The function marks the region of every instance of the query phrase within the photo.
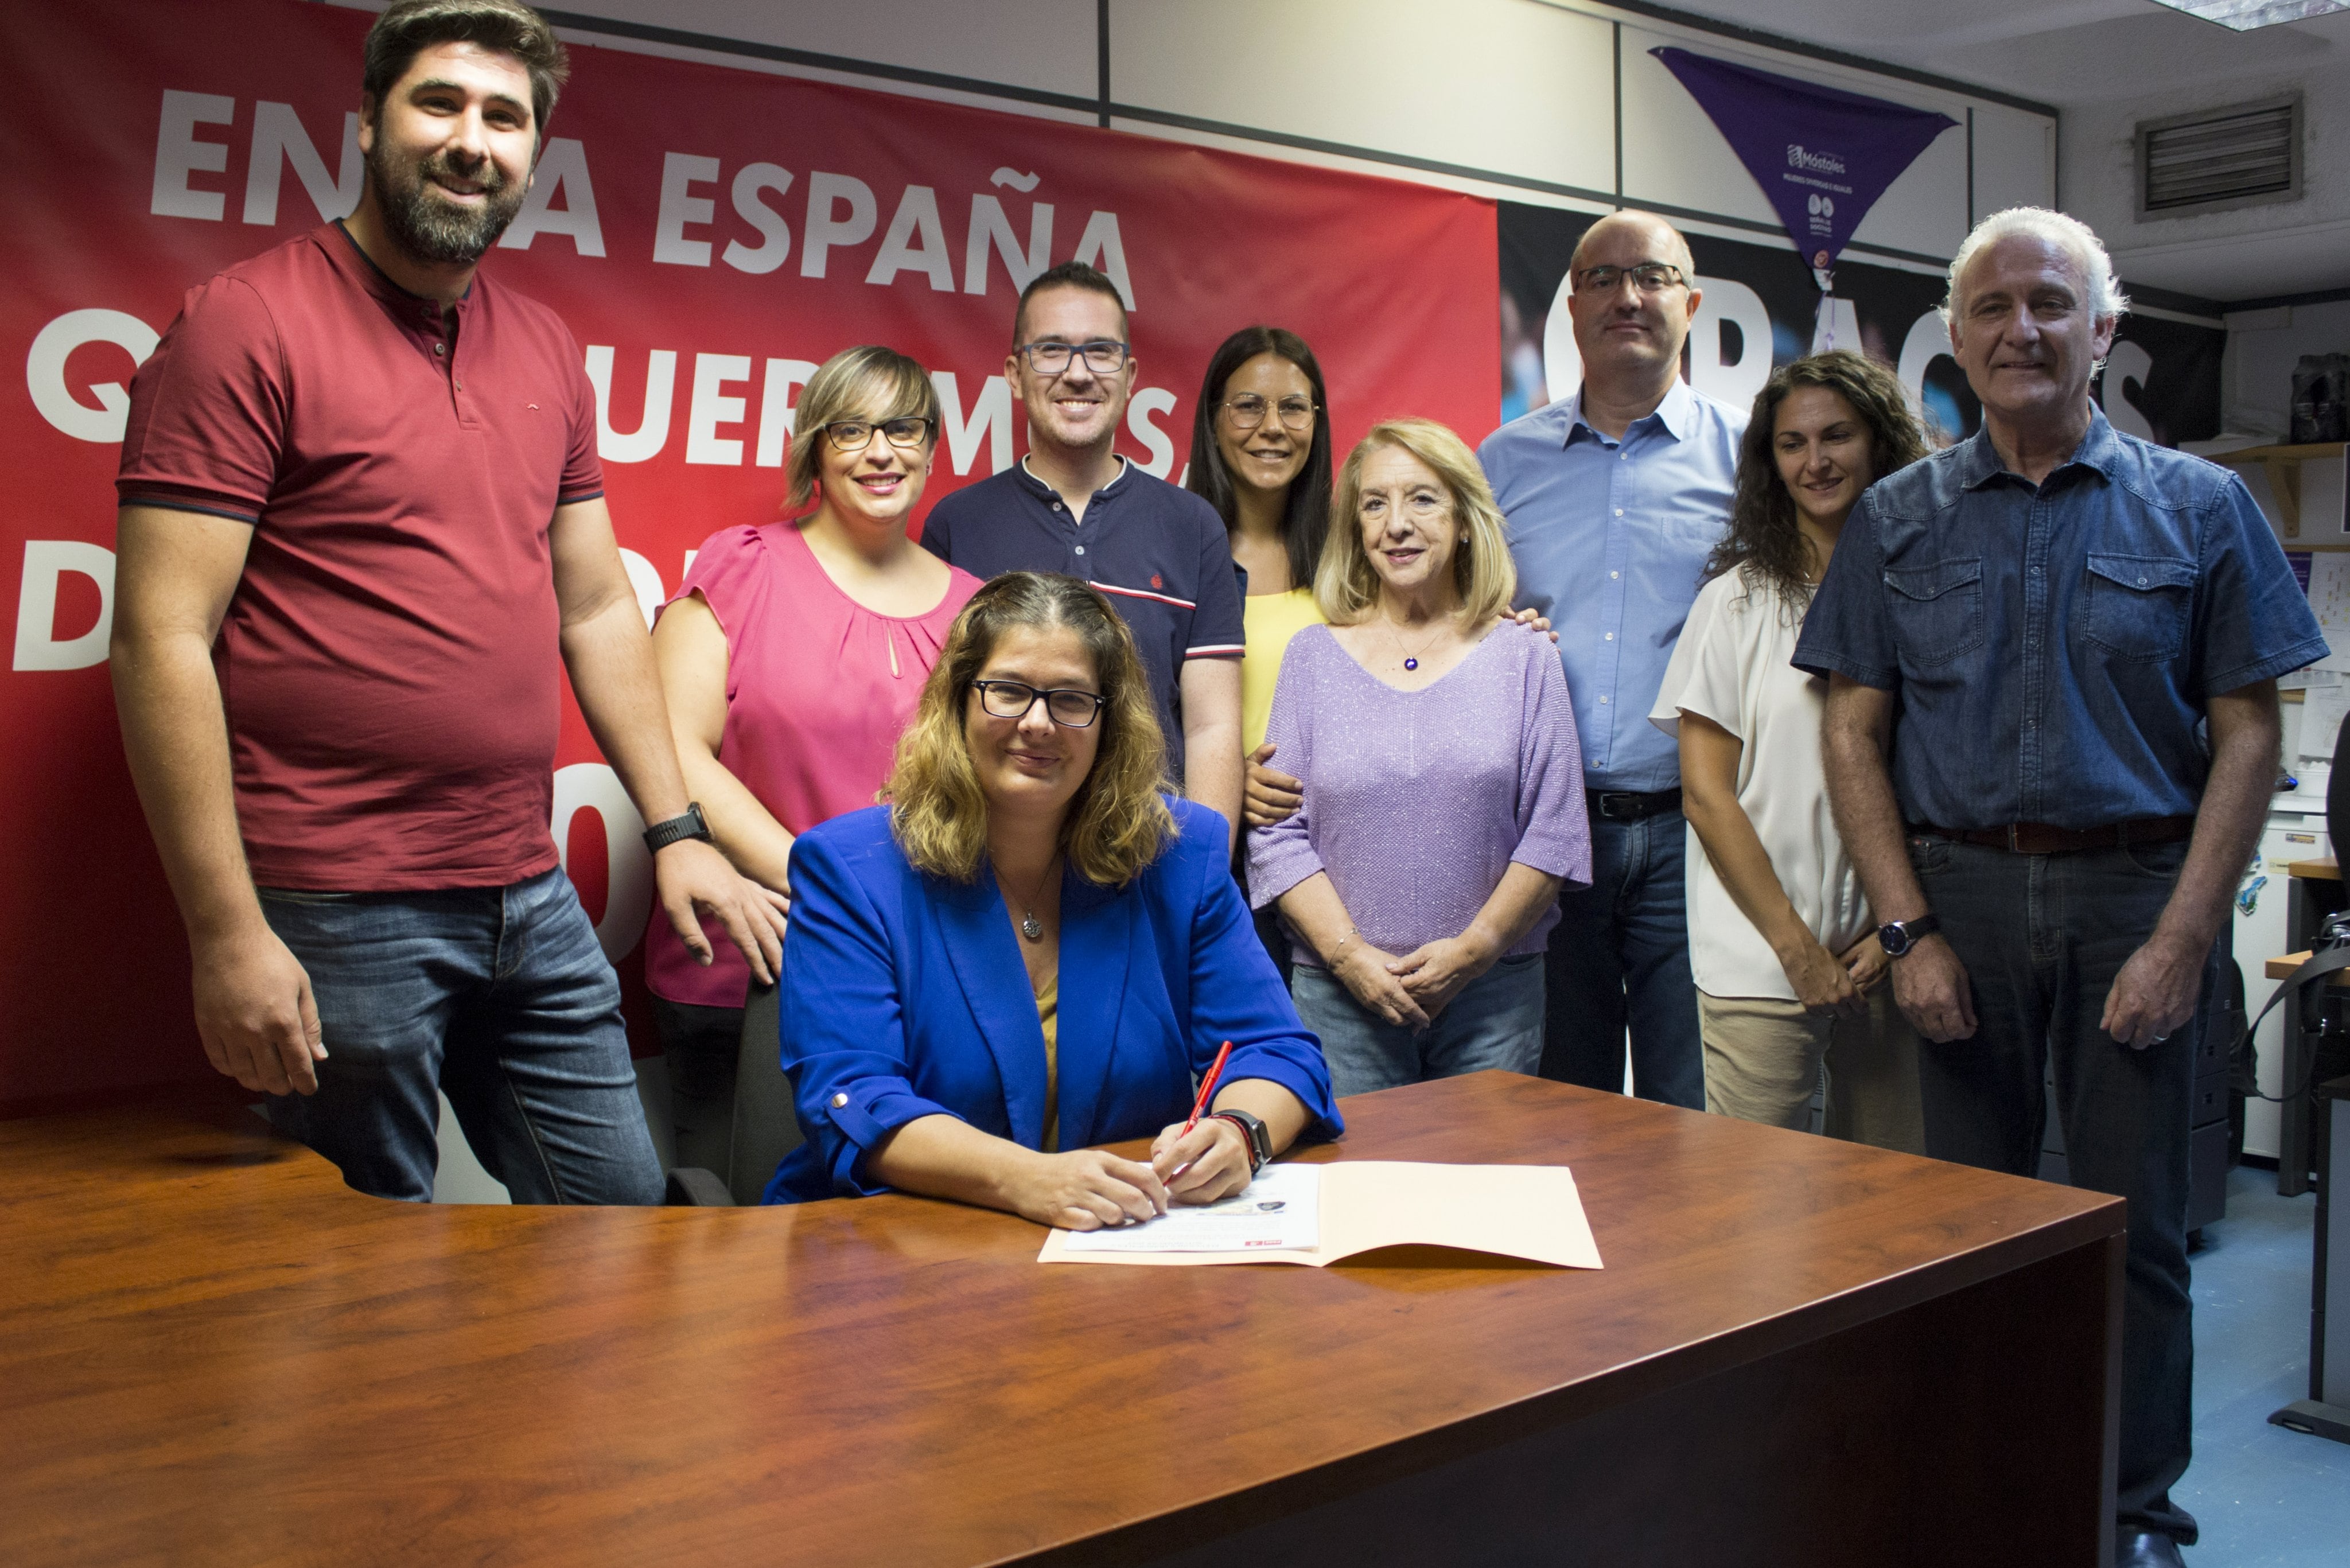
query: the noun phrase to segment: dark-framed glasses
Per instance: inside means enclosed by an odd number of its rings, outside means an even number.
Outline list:
[[[858,452],[867,449],[877,428],[892,446],[903,449],[921,448],[930,438],[933,421],[924,417],[904,416],[878,422],[862,420],[845,420],[831,421],[820,427],[835,451],[845,453]]]
[[[1305,397],[1286,396],[1273,404],[1258,394],[1245,393],[1228,398],[1222,405],[1234,428],[1244,431],[1255,429],[1263,423],[1269,411],[1275,413],[1283,426],[1294,432],[1303,432],[1313,428],[1317,406]]]
[[[1625,277],[1629,276],[1641,295],[1657,295],[1669,287],[1686,284],[1686,276],[1678,266],[1651,261],[1629,267],[1597,265],[1584,269],[1575,275],[1575,291],[1605,294],[1615,291]]]
[[[1104,375],[1117,371],[1125,362],[1130,348],[1127,343],[1112,340],[1095,340],[1075,345],[1054,339],[1021,345],[1018,351],[1025,356],[1032,371],[1044,376],[1059,376],[1069,369],[1073,357],[1081,357],[1089,370]]]
[[[1107,699],[1099,694],[1079,689],[1040,689],[1015,680],[984,680],[972,682],[985,712],[998,718],[1023,720],[1040,699],[1054,722],[1066,728],[1084,728],[1092,725]]]

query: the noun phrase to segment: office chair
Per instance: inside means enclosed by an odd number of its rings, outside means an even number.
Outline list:
[[[668,1173],[665,1202],[670,1206],[756,1206],[781,1160],[804,1140],[794,1106],[790,1083],[781,1068],[779,1051],[779,993],[774,986],[762,987],[754,982],[747,996],[742,1032],[738,1043],[737,1070],[727,1168],[722,1174],[700,1168],[678,1168]]]

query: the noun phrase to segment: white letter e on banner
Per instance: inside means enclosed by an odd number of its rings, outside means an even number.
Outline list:
[[[76,348],[92,342],[113,343],[129,351],[135,363],[143,363],[160,343],[159,335],[139,317],[116,310],[91,308],[70,311],[47,323],[32,341],[26,366],[27,389],[38,412],[57,430],[75,439],[96,443],[118,443],[124,439],[130,400],[124,386],[115,381],[98,382],[88,389],[100,406],[94,409],[75,397],[65,379],[66,362]]]

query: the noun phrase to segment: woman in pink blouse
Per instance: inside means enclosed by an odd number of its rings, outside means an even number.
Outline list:
[[[795,836],[829,818],[872,805],[952,621],[981,583],[909,541],[906,526],[925,488],[939,430],[940,404],[928,373],[915,360],[884,347],[845,349],[819,369],[801,395],[786,468],[788,512],[815,508],[792,521],[725,528],[703,542],[652,636],[684,778],[720,849],[781,907],[788,907],[787,863]],[[713,961],[702,965],[660,919],[648,928],[646,968],[669,1067],[680,1164],[725,1169],[747,966],[729,942],[712,942]]]

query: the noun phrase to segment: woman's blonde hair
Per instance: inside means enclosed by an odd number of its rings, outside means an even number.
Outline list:
[[[795,513],[808,505],[817,488],[824,425],[846,419],[869,419],[878,423],[897,418],[920,417],[930,422],[924,453],[935,447],[940,427],[941,402],[929,373],[915,359],[885,346],[865,345],[843,350],[826,361],[806,383],[796,406],[785,468],[787,511]]]
[[[1146,673],[1125,623],[1099,591],[1071,576],[1017,571],[994,577],[975,594],[954,621],[943,649],[924,687],[914,719],[898,742],[895,767],[883,796],[892,804],[891,830],[911,865],[961,883],[975,880],[985,849],[988,812],[966,740],[966,714],[973,686],[1003,635],[1011,629],[1065,628],[1075,633],[1093,662],[1102,705],[1096,722],[1102,731],[1093,764],[1070,802],[1061,832],[1061,850],[1079,874],[1098,886],[1122,887],[1149,866],[1175,834],[1172,815],[1159,793],[1165,784],[1166,752]]]
[[[1364,545],[1360,514],[1364,466],[1372,453],[1384,448],[1406,452],[1437,475],[1449,493],[1453,516],[1464,525],[1466,537],[1454,550],[1453,571],[1465,618],[1473,625],[1506,612],[1515,593],[1516,576],[1502,515],[1473,452],[1451,430],[1425,419],[1399,419],[1374,425],[1349,453],[1338,475],[1330,524],[1313,585],[1317,607],[1332,625],[1353,625],[1368,617],[1382,587]]]

